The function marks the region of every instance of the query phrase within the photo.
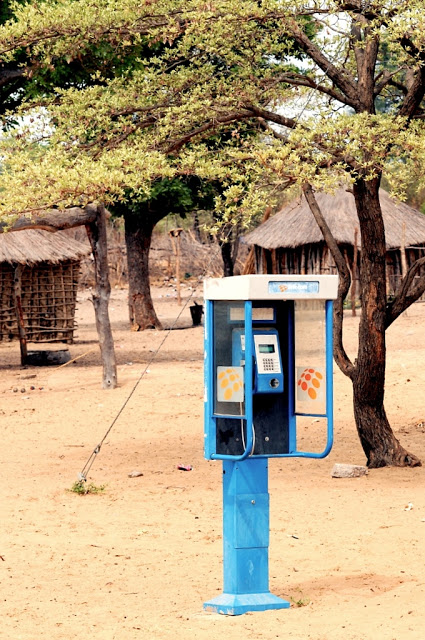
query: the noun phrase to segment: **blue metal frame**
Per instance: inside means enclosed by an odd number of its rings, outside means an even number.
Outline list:
[[[333,308],[333,301],[325,301],[325,340],[326,348],[325,357],[326,379],[326,414],[296,413],[295,408],[295,378],[294,353],[295,349],[294,340],[294,315],[292,309],[288,315],[288,333],[287,350],[288,378],[286,387],[289,393],[288,398],[289,453],[281,454],[259,455],[255,457],[277,458],[296,457],[321,459],[328,455],[333,445],[333,324],[332,320]],[[240,461],[247,459],[252,454],[253,440],[253,356],[252,301],[245,301],[245,414],[240,416],[230,415],[219,415],[225,417],[235,419],[245,419],[247,428],[245,450],[240,456],[216,453],[215,435],[216,429],[214,411],[214,396],[215,392],[214,359],[213,347],[214,341],[213,310],[213,302],[207,299],[205,307],[205,412],[205,457],[209,459]],[[322,452],[297,451],[296,421],[298,416],[307,415],[313,417],[322,417],[327,419],[326,445]]]
[[[296,455],[297,447],[296,422],[295,405],[295,350],[294,337],[295,333],[294,328],[294,308],[292,304],[292,308],[289,310],[288,317],[288,328],[287,351],[288,386],[287,384],[288,394],[288,411],[289,443],[289,451],[286,455],[287,457]]]
[[[215,431],[215,424],[212,415],[214,404],[214,398],[215,388],[213,370],[213,363],[214,357],[213,348],[214,342],[213,319],[213,303],[209,300],[205,300],[204,327],[204,436],[205,458],[211,458],[211,454],[215,451],[215,440],[213,431]],[[211,449],[214,442],[214,450]]]
[[[214,368],[212,348],[214,343],[214,329],[212,301],[206,301],[205,318],[205,373],[206,400],[205,405],[205,456],[210,459],[231,460],[235,462],[245,460],[251,455],[253,446],[253,356],[252,345],[253,341],[252,334],[252,301],[246,301],[244,306],[245,316],[245,402],[245,415],[238,416],[230,415],[221,415],[219,416],[245,420],[247,425],[245,450],[240,456],[217,454],[215,450],[215,421],[213,408],[214,404],[215,384]]]
[[[330,300],[325,302],[325,343],[326,347],[325,354],[326,384],[326,414],[298,413],[295,412],[295,390],[294,367],[294,320],[292,312],[289,315],[289,321],[288,334],[289,332],[288,356],[289,360],[288,365],[288,385],[291,390],[289,397],[289,424],[290,452],[287,454],[282,454],[278,457],[293,457],[314,458],[318,459],[326,457],[331,451],[333,444],[333,433],[334,429],[333,416],[333,302]],[[322,452],[305,452],[296,450],[296,415],[305,415],[313,417],[322,417],[327,418],[327,435],[326,446]],[[291,453],[291,445],[295,447]]]

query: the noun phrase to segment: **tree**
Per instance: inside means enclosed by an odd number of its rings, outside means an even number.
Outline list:
[[[184,216],[190,211],[196,208],[212,207],[213,188],[208,184],[204,185],[195,177],[183,179],[165,179],[155,181],[149,193],[149,197],[139,197],[129,194],[125,201],[119,202],[112,207],[113,212],[124,217],[127,255],[129,286],[129,314],[132,330],[143,330],[149,328],[162,328],[153,305],[150,288],[149,269],[149,254],[153,230],[156,224],[163,218],[172,213]]]
[[[65,206],[79,198],[83,204],[98,197],[115,201],[129,188],[148,193],[149,184],[158,177],[195,173],[204,178],[228,181],[223,200],[228,221],[243,197],[246,215],[262,206],[259,179],[274,189],[297,183],[301,185],[340,267],[340,295],[335,314],[335,357],[339,367],[352,380],[355,418],[359,436],[370,468],[388,465],[415,466],[421,462],[401,446],[391,429],[384,408],[386,348],[385,329],[425,291],[424,258],[416,262],[405,276],[392,302],[387,301],[385,285],[385,235],[379,198],[380,181],[385,173],[395,193],[402,196],[412,174],[424,176],[425,15],[420,0],[400,4],[399,0],[251,1],[219,0],[209,3],[193,0],[183,5],[172,0],[141,4],[133,0],[122,0],[119,12],[113,0],[65,2],[25,7],[17,12],[17,22],[0,31],[0,48],[4,52],[23,45],[41,59],[52,59],[87,48],[88,39],[107,38],[111,43],[125,42],[167,43],[160,55],[124,78],[104,81],[92,90],[69,89],[45,105],[55,122],[55,130],[49,133],[50,146],[37,163],[31,162],[35,155],[33,130],[20,131],[17,137],[2,144],[8,170],[3,176],[3,188],[15,184],[15,211],[33,209],[37,199]],[[352,363],[342,344],[342,302],[350,282],[314,197],[314,189],[331,189],[343,179],[353,191],[361,230],[360,286],[362,307],[357,358]],[[202,141],[213,133],[218,136],[232,122],[237,136],[239,122],[263,127],[264,137],[237,145],[224,143],[213,150]],[[300,51],[304,61],[300,66],[293,57]],[[377,112],[377,102],[385,103],[385,112]],[[5,197],[3,211],[11,210]]]

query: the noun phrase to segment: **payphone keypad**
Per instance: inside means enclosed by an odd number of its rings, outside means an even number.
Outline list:
[[[265,371],[269,371],[271,372],[275,371],[275,360],[272,358],[263,358],[263,367]]]

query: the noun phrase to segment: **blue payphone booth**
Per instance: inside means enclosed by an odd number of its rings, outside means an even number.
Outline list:
[[[268,570],[269,524],[268,457],[300,457],[323,458],[331,451],[333,437],[332,390],[332,300],[337,297],[338,276],[298,275],[246,275],[205,281],[205,458],[223,461],[223,559],[224,577],[223,594],[203,604],[206,610],[232,615],[261,610],[287,608],[288,602],[270,593]],[[305,416],[315,417],[325,424],[324,445],[318,450],[304,450],[299,444],[298,423]]]

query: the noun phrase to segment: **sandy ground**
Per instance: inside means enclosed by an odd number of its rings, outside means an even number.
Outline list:
[[[270,589],[293,603],[290,609],[227,617],[203,612],[202,604],[222,590],[222,524],[221,463],[203,460],[202,327],[192,328],[188,307],[182,315],[114,424],[91,468],[88,481],[105,487],[104,493],[82,496],[69,491],[93,450],[109,429],[166,332],[131,333],[127,328],[126,291],[113,291],[111,313],[119,367],[119,388],[113,391],[101,390],[101,373],[92,305],[86,292],[79,302],[77,342],[70,347],[72,357],[85,355],[65,368],[20,368],[18,344],[1,345],[0,383],[1,405],[1,536],[0,541],[1,639],[26,640],[83,638],[112,640],[155,639],[166,640],[223,638],[227,640],[289,638],[293,640],[423,640],[425,633],[425,468],[376,470],[359,479],[332,479],[331,472],[334,462],[364,464],[365,460],[355,431],[349,382],[335,369],[335,446],[330,456],[323,461],[271,460],[270,465],[271,523],[270,540]],[[389,329],[386,407],[392,424],[403,444],[425,461],[425,348],[424,331],[425,305],[418,304]],[[180,311],[169,287],[155,289],[155,305],[165,325],[169,325]],[[358,319],[347,316],[345,332],[349,351],[354,356]],[[194,465],[191,472],[177,470],[179,464]],[[128,477],[135,469],[144,475]]]

